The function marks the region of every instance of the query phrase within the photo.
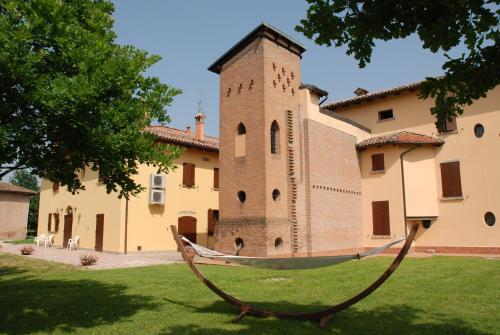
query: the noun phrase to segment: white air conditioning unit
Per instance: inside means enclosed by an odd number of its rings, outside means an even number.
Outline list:
[[[149,200],[149,204],[152,205],[164,205],[165,201],[165,192],[164,190],[152,189],[150,191]]]
[[[150,177],[150,187],[156,189],[165,189],[166,180],[166,176],[161,174],[151,174]]]

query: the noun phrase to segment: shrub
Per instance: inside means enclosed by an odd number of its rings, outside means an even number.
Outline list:
[[[34,251],[35,250],[33,246],[23,246],[23,247],[19,249],[22,255],[32,255]]]
[[[90,254],[85,254],[87,255],[82,255],[80,258],[80,262],[82,266],[86,266],[93,265],[97,263],[98,258],[96,255]]]

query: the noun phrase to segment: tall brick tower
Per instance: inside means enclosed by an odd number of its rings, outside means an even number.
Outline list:
[[[299,160],[294,151],[294,122],[299,112],[300,58],[305,49],[300,44],[270,25],[262,23],[217,60],[207,69],[220,75],[220,218],[215,230],[215,249],[229,253],[237,251],[241,255],[264,256],[297,252],[297,194],[294,168]]]

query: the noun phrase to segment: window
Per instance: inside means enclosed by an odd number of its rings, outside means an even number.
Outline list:
[[[276,251],[278,251],[282,248],[283,244],[283,240],[279,237],[275,240],[275,247]]]
[[[456,118],[454,115],[451,120],[446,119],[442,125],[442,126],[439,127],[439,131],[443,133],[448,132],[452,132],[457,130],[457,127]]]
[[[57,192],[59,190],[60,184],[59,182],[53,182],[53,183],[52,187],[54,192]]]
[[[372,204],[373,228],[373,235],[384,236],[390,235],[390,229],[389,206],[389,201],[373,201]]]
[[[393,120],[394,118],[393,114],[393,110],[392,109],[388,109],[388,110],[379,111],[378,114],[378,120],[380,121],[389,120]]]
[[[484,217],[485,222],[488,226],[492,226],[494,225],[496,220],[495,215],[491,212],[487,212]]]
[[[272,197],[275,202],[279,201],[280,197],[280,191],[278,189],[274,189],[272,193]]]
[[[384,155],[385,154],[381,153],[379,154],[375,154],[371,156],[372,160],[372,171],[374,172],[383,171],[385,170]]]
[[[474,133],[477,138],[481,138],[484,134],[484,126],[481,124],[476,124],[474,128]]]
[[[242,135],[246,134],[246,128],[243,123],[239,123],[238,128],[237,126],[237,131],[238,135]]]
[[[58,213],[54,213],[53,215],[54,219],[54,223],[55,227],[54,228],[54,232],[58,232],[59,230],[59,215]]]
[[[279,126],[277,122],[275,121],[273,121],[271,127],[271,154],[279,154]]]
[[[52,231],[52,215],[50,212],[48,215],[48,224],[47,231],[50,232]]]
[[[460,172],[460,163],[457,161],[454,162],[440,163],[441,172],[442,188],[442,194],[443,198],[458,197],[462,197],[461,179]]]
[[[244,248],[244,243],[242,239],[238,237],[238,238],[235,239],[235,246],[237,250],[238,251],[239,251]]]
[[[183,185],[189,187],[193,187],[195,184],[195,164],[189,163],[183,163]]]
[[[237,194],[238,200],[239,198],[240,203],[244,203],[246,200],[246,193],[243,191],[239,191]]]
[[[219,211],[217,210],[209,209],[208,212],[208,234],[209,236],[213,236],[214,234],[215,223],[219,220]]]
[[[218,168],[214,168],[214,172],[213,187],[215,189],[219,189],[219,170]]]
[[[104,179],[103,180],[103,176],[99,171],[98,176],[98,183],[101,184],[103,183]]]

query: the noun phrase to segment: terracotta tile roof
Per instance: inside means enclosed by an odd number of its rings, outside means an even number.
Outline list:
[[[29,195],[33,195],[37,193],[37,192],[31,190],[23,187],[0,181],[0,193],[4,192],[9,193],[17,193]]]
[[[337,108],[368,101],[372,100],[375,98],[380,98],[385,97],[392,94],[397,94],[407,90],[412,91],[417,89],[425,80],[420,81],[392,88],[371,92],[366,94],[352,97],[347,99],[335,101],[322,105],[322,107],[328,109],[332,110]]]
[[[445,144],[443,140],[425,135],[404,131],[395,133],[381,136],[374,137],[363,141],[357,144],[356,147],[358,149],[364,149],[368,147],[374,146],[378,146],[388,144],[409,144],[422,145],[426,144],[433,145],[440,145]]]
[[[187,133],[183,130],[178,129],[160,125],[146,127],[146,131],[158,136],[158,137],[166,142],[179,145],[201,149],[201,150],[214,151],[219,152],[219,139],[215,137],[205,136],[204,140],[200,140],[195,138],[194,133]]]

